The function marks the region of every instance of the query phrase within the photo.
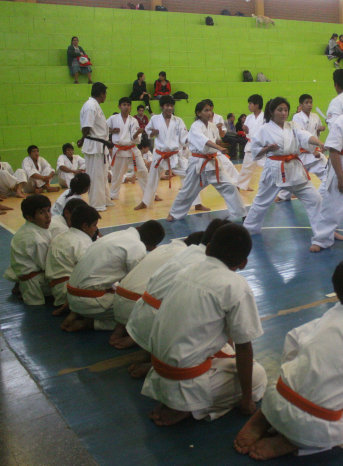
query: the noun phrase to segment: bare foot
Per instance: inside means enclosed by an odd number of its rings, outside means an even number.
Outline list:
[[[4,195],[0,195],[0,202],[7,198],[8,197]]]
[[[61,315],[69,311],[69,308],[68,303],[64,303],[64,304],[56,309],[52,312],[52,315],[56,316]]]
[[[249,455],[252,458],[258,460],[267,460],[279,457],[288,454],[296,452],[299,448],[289,442],[287,438],[280,434],[271,437],[267,437],[263,438],[254,444],[251,448]]]
[[[255,190],[250,187],[248,187],[246,191],[252,192],[253,191]]]
[[[61,328],[62,330],[66,330],[69,325],[73,323],[73,322],[79,318],[79,314],[76,313],[71,311],[63,322],[62,321]]]
[[[16,197],[19,198],[25,198],[27,197],[25,193],[21,191],[17,191],[15,194]]]
[[[315,244],[312,244],[309,250],[311,251],[309,252],[313,252],[316,253],[320,252],[322,248],[319,246]]]
[[[126,336],[124,336],[121,338],[116,339],[111,345],[117,349],[123,349],[132,347],[137,345],[137,343],[128,335]]]
[[[338,240],[343,241],[343,235],[342,235],[336,231],[335,230],[334,236],[336,240]]]
[[[136,378],[137,379],[145,377],[148,373],[150,369],[152,366],[151,362],[146,362],[142,363],[136,363],[129,366],[128,371],[132,378]]]
[[[43,188],[35,188],[34,191],[35,194],[39,194],[43,193],[44,189],[43,191]]]
[[[117,324],[113,332],[110,337],[109,342],[110,345],[113,346],[115,345],[113,344],[123,337],[128,335],[128,334],[124,325],[122,324]]]
[[[58,192],[60,189],[60,187],[46,186],[46,191],[50,193],[51,192]]]
[[[173,216],[170,214],[169,213],[166,219],[166,221],[171,222],[173,222],[175,220]]]
[[[237,451],[242,454],[248,454],[252,445],[257,441],[265,435],[270,425],[260,409],[249,419],[249,420],[243,427],[237,435],[234,441],[234,446]]]
[[[77,318],[79,319],[75,320],[65,328],[64,329],[65,331],[70,332],[75,332],[88,329],[92,329],[93,327],[93,319],[85,318]]]
[[[196,206],[195,204],[195,210],[198,211],[211,211],[211,209],[201,204],[197,204]]]
[[[170,426],[178,423],[187,418],[191,416],[191,412],[180,411],[170,408],[162,404],[157,406],[153,411],[150,416],[156,425],[161,426]]]
[[[162,201],[164,200],[157,195],[155,195],[155,201]]]
[[[5,211],[12,210],[14,209],[5,205],[0,205],[0,210],[1,210]]]
[[[5,211],[0,210],[0,215],[4,215],[8,213]]]
[[[146,209],[147,207],[142,201],[141,203],[137,205],[134,209],[135,210],[137,210]]]

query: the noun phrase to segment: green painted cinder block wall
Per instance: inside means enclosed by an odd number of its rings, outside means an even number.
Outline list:
[[[190,96],[189,102],[176,102],[176,113],[183,118],[188,127],[193,122],[195,103],[204,98],[214,99],[216,112],[226,116],[227,112],[247,113],[247,97],[254,93],[262,94],[265,101],[277,95],[283,95],[291,101],[291,112],[295,111],[299,95],[306,92],[313,95],[315,102],[324,112],[335,93],[332,83],[332,65],[323,54],[325,46],[334,29],[339,31],[339,25],[332,24],[277,20],[275,27],[256,28],[253,18],[214,16],[215,27],[205,27],[204,15],[64,6],[0,1],[0,58],[2,65],[0,76],[0,157],[18,168],[29,144],[38,144],[42,153],[54,166],[63,142],[76,142],[80,136],[79,117],[80,108],[90,94],[90,87],[82,77],[78,86],[73,84],[66,65],[66,50],[73,35],[78,35],[82,46],[91,57],[94,65],[93,81],[103,81],[108,87],[108,97],[102,107],[107,117],[116,111],[119,98],[130,93],[137,71],[145,71],[149,90],[161,69],[166,71],[174,92],[180,90],[187,92]],[[246,69],[250,70],[255,78],[258,72],[262,72],[270,79],[270,83],[242,83],[242,72]],[[159,112],[158,102],[152,102],[153,112]],[[132,114],[136,111],[137,102],[133,102]]]

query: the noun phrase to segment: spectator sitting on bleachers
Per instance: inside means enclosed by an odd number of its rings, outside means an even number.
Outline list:
[[[138,74],[137,72],[137,78],[138,79],[133,82],[133,89],[131,94],[130,97],[131,100],[143,100],[145,103],[146,108],[149,112],[151,115],[152,111],[150,104],[150,100],[151,96],[147,91],[146,87],[145,76],[143,72],[139,72]]]
[[[339,39],[337,42],[338,35],[334,33],[331,38],[329,42],[329,55],[333,56],[338,58],[337,59],[334,63],[334,67],[339,68],[340,66],[340,61],[343,57],[343,35],[339,35]]]
[[[243,128],[246,118],[246,114],[241,114],[238,119],[236,124],[235,127],[237,133],[243,133],[243,131],[245,136],[245,133]],[[242,136],[244,135],[242,134],[241,134]]]
[[[228,147],[229,154],[231,158],[237,158],[237,146],[239,146],[239,156],[243,158],[244,152],[244,148],[247,142],[247,139],[242,127],[242,120],[244,123],[246,115],[244,114],[240,116],[236,125],[234,125],[235,116],[231,112],[227,116],[227,128],[228,128],[227,132],[222,139],[224,143],[225,142],[229,144],[229,149]]]
[[[171,94],[171,86],[169,80],[166,79],[166,73],[162,70],[159,74],[159,78],[155,81],[154,86],[154,98],[159,100],[162,96],[169,95]]]
[[[234,125],[235,119],[235,115],[233,113],[229,113],[227,116],[227,120],[226,125],[227,131],[232,133],[236,133],[235,124]]]
[[[71,44],[67,50],[67,60],[71,75],[74,77],[74,83],[79,85],[78,77],[80,72],[82,74],[87,74],[88,78],[88,83],[91,84],[92,82],[92,70],[91,66],[81,66],[79,60],[80,56],[86,56],[84,49],[78,45],[79,41],[78,37],[73,36],[71,40]]]

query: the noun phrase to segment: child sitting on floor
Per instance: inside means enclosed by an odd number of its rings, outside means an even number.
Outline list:
[[[61,215],[63,211],[65,205],[67,201],[73,198],[81,198],[81,196],[89,191],[90,183],[90,176],[86,173],[77,173],[74,177],[70,182],[70,189],[67,189],[56,201],[52,207],[51,211],[52,215]]]
[[[87,203],[78,197],[74,197],[68,201],[65,206],[61,215],[56,215],[52,216],[52,217],[49,229],[52,239],[59,234],[68,231],[71,226],[71,215],[73,210],[80,205],[87,205]]]

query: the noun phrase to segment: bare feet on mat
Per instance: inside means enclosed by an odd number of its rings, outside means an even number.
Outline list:
[[[58,192],[60,189],[60,187],[54,186],[56,187],[50,186],[46,186],[46,191],[50,193],[51,192]]]
[[[270,426],[265,417],[260,409],[248,420],[248,421],[239,432],[236,437],[234,441],[234,446],[237,451],[242,454],[248,454],[253,444],[257,441],[262,438],[267,431]]]
[[[173,216],[170,214],[169,213],[166,219],[166,221],[171,222],[173,222],[175,220]]]
[[[39,194],[43,193],[43,188],[35,188],[34,191],[35,194]]]
[[[74,321],[78,319],[79,315],[76,313],[71,311],[68,315],[64,320],[61,325],[61,329],[64,330],[66,330],[68,326],[72,324]]]
[[[69,308],[68,303],[64,303],[63,305],[55,309],[52,313],[52,315],[57,316],[61,315],[69,311]]]
[[[6,211],[0,210],[0,215],[5,215],[7,212]]]
[[[12,210],[14,209],[5,205],[0,205],[0,211],[5,211]]]
[[[8,197],[4,195],[0,195],[0,202],[7,198]]]
[[[267,460],[279,457],[288,454],[296,452],[299,448],[289,442],[287,438],[280,434],[271,437],[267,437],[263,438],[255,443],[251,448],[249,454],[250,457],[257,460]]]
[[[155,201],[160,202],[158,201],[162,201],[164,200],[157,195],[155,195]]]
[[[251,192],[255,190],[250,187],[248,187],[246,191]]]
[[[145,209],[148,207],[142,202],[139,204],[135,207],[134,206],[134,210],[138,210]]]
[[[338,240],[343,241],[343,235],[342,235],[336,231],[335,230],[334,237],[337,241]]]
[[[211,211],[211,209],[201,204],[197,204],[196,206],[195,204],[195,210],[198,211]]]
[[[321,247],[315,244],[312,244],[309,250],[311,251],[309,252],[317,253],[321,251],[322,249]]]
[[[117,339],[112,343],[109,344],[117,349],[122,349],[129,348],[135,346],[137,346],[137,343],[128,335],[122,337]]]
[[[161,426],[170,426],[178,423],[187,418],[191,416],[191,413],[189,412],[180,411],[172,409],[160,403],[152,412],[150,415],[150,419],[152,419],[156,425]]]
[[[117,324],[114,330],[111,335],[109,340],[109,344],[114,347],[114,343],[125,336],[127,336],[128,335],[125,327],[123,324]]]
[[[15,197],[20,198],[26,198],[26,194],[24,192],[20,191],[16,191],[15,196]]]
[[[94,328],[93,325],[93,319],[83,318],[78,318],[78,319],[72,322],[68,327],[64,328],[65,331],[70,332],[75,332]]]
[[[136,363],[132,364],[128,367],[128,371],[132,378],[137,378],[135,379],[143,378],[147,375],[152,365],[151,362],[146,362],[142,363]]]

